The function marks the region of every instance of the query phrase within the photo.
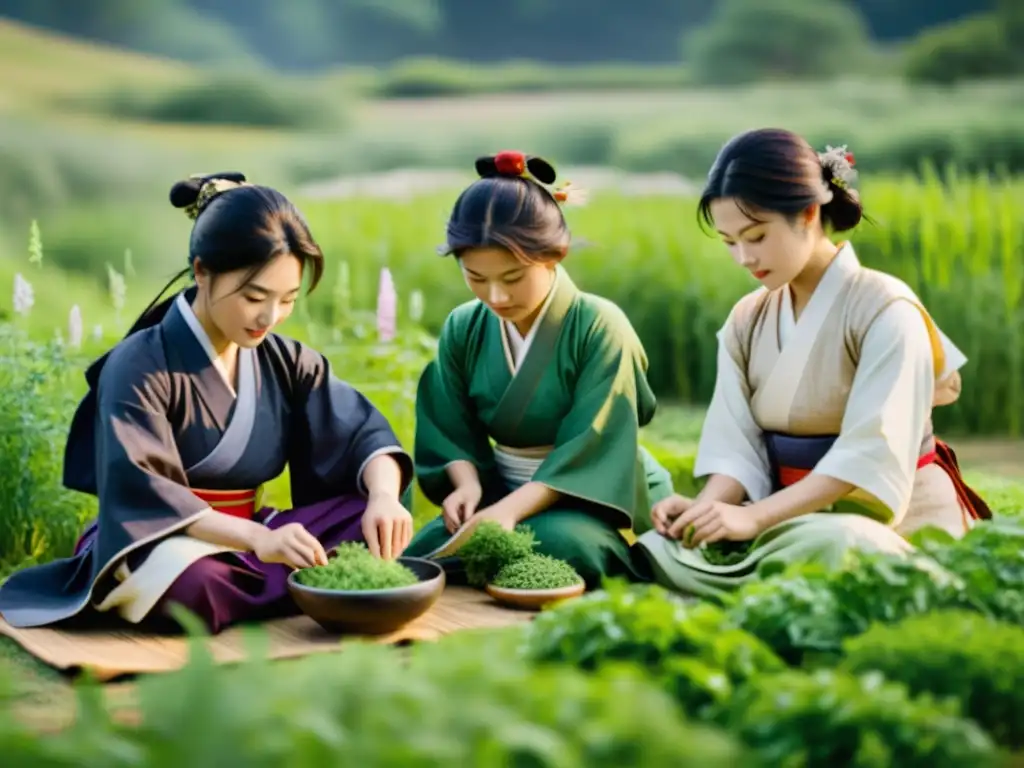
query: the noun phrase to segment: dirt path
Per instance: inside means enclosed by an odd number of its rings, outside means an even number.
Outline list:
[[[950,441],[963,468],[1014,479],[1024,479],[1024,440],[972,440],[967,439]]]

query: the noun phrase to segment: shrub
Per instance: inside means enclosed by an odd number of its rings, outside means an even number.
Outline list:
[[[999,765],[1000,758],[990,738],[972,721],[962,718],[955,701],[938,702],[927,696],[911,697],[903,685],[885,681],[880,675],[870,674],[859,677],[830,670],[819,670],[811,674],[794,671],[756,677],[734,697],[728,715],[723,718],[730,731],[754,749],[767,765],[783,768],[816,768],[820,766],[845,766],[849,768],[962,768],[982,768]]]
[[[72,370],[58,342],[40,343],[29,340],[24,332],[13,325],[0,323],[0,426],[0,577],[15,568],[69,556],[86,522],[96,514],[95,498],[65,490],[62,484],[63,448],[67,430],[77,400],[70,382]]]
[[[823,78],[850,73],[864,60],[868,47],[866,24],[856,7],[834,0],[776,0],[770,4],[751,0],[721,0],[709,25],[688,35],[684,51],[698,82],[716,84],[732,84],[779,78]]]
[[[874,622],[894,622],[906,617],[944,608],[978,608],[963,591],[963,581],[942,568],[929,557],[918,554],[906,557],[888,555],[851,553],[842,569],[831,572],[816,564],[802,565],[748,584],[730,597],[728,611],[732,623],[758,637],[790,664],[829,662],[838,657],[845,639],[861,634]]]
[[[980,79],[996,77],[1010,77],[1022,71],[1022,58],[1012,49],[1017,44],[1007,33],[1006,24],[999,14],[989,12],[926,30],[915,39],[906,52],[905,73],[911,82],[950,84],[962,80]]]
[[[715,606],[705,603],[688,605],[658,586],[629,586],[614,582],[603,589],[545,610],[527,627],[522,650],[523,657],[533,662],[566,664],[590,671],[625,662],[644,668],[670,692],[688,713],[705,716],[726,703],[737,687],[759,674],[783,668],[781,661],[755,637],[727,625],[726,616]]]
[[[1015,749],[1024,748],[1024,631],[1020,625],[998,622],[976,613],[949,611],[912,617],[888,626],[876,625],[863,634],[844,643],[844,669],[853,673],[881,672],[887,679],[905,684],[913,694],[928,693],[938,697],[952,697],[960,703],[964,714],[975,720],[1000,744]]]
[[[114,117],[168,123],[236,125],[299,129],[333,129],[342,125],[342,103],[346,100],[296,80],[291,80],[264,72],[254,74],[231,72],[211,74],[188,84],[169,86],[163,89],[143,88],[136,86],[116,88],[107,93],[89,96],[87,101],[78,100],[74,104],[88,108],[97,108]]]
[[[364,86],[364,93],[379,98],[412,98],[488,94],[621,89],[669,89],[687,85],[686,71],[678,65],[600,65],[562,66],[533,62],[508,62],[498,65],[484,65],[453,60],[412,58],[399,61],[376,74]]]
[[[972,602],[994,618],[1014,624],[1024,625],[1024,528],[1018,520],[983,521],[957,541],[942,531],[920,531],[920,547],[945,568],[962,579]]]

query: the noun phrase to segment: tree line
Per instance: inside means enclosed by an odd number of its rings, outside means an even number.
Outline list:
[[[474,0],[246,0],[87,0],[76,4],[61,0],[0,0],[0,16],[101,42],[202,63],[252,63],[288,70],[310,70],[342,65],[381,64],[408,57],[436,57],[481,62],[527,59],[554,63],[625,62],[668,63],[685,59],[692,32],[712,20],[722,0],[509,0],[499,3]],[[861,20],[872,40],[884,42],[905,40],[930,27],[993,9],[995,0],[835,0],[848,6]],[[823,0],[789,0],[805,4],[812,16]]]

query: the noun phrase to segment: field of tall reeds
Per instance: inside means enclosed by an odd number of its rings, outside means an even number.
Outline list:
[[[936,413],[937,428],[949,433],[1020,435],[1024,421],[1021,295],[1024,283],[1024,180],[960,175],[952,172],[919,180],[911,177],[868,180],[861,188],[866,211],[871,218],[849,236],[863,264],[893,273],[911,284],[944,331],[968,357],[961,401]],[[603,192],[593,195],[587,206],[567,211],[577,245],[565,265],[581,288],[606,296],[622,306],[638,330],[651,360],[651,381],[664,398],[703,404],[710,398],[715,376],[715,335],[736,299],[757,285],[732,263],[723,245],[698,227],[694,199],[675,196],[634,196]],[[353,270],[352,295],[366,305],[374,297],[376,268],[388,265],[400,287],[421,290],[428,298],[423,319],[428,330],[435,330],[449,310],[471,296],[453,262],[435,255],[455,192],[397,200],[359,198],[302,202],[315,233],[332,260],[344,260],[360,268]],[[321,290],[311,298],[314,317],[326,318],[330,290]]]

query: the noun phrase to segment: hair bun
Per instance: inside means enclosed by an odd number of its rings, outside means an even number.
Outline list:
[[[554,167],[547,161],[542,158],[525,154],[517,151],[503,151],[491,156],[478,157],[475,163],[476,172],[483,178],[501,176],[513,178],[518,177],[531,177],[542,184],[549,185],[554,183],[557,177]]]
[[[232,171],[209,174],[194,174],[187,179],[176,182],[171,188],[169,196],[170,202],[175,208],[184,209],[197,204],[200,192],[205,184],[212,181],[226,181],[241,184],[246,181],[245,175],[239,172]]]

